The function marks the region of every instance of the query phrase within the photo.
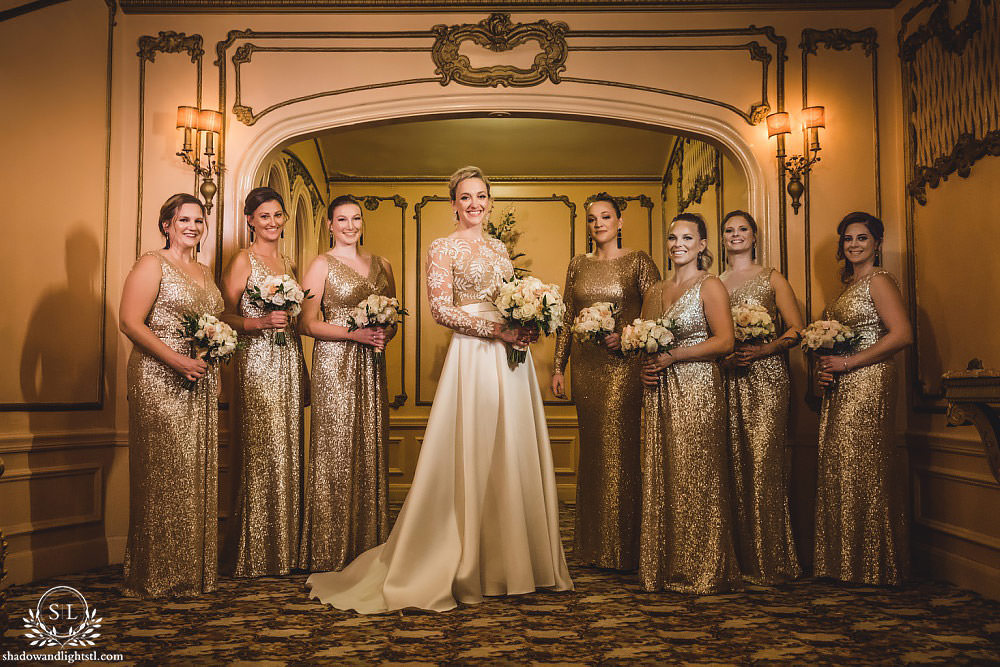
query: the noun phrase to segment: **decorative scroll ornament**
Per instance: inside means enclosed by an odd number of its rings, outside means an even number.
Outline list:
[[[825,30],[807,29],[803,30],[800,48],[808,54],[816,55],[818,46],[822,44],[825,48],[837,51],[849,51],[854,44],[861,44],[866,56],[872,56],[878,48],[877,37],[877,32],[875,28],[869,28],[858,31],[839,28]]]
[[[464,85],[478,87],[529,87],[548,81],[560,83],[560,73],[566,70],[565,63],[568,51],[565,36],[569,28],[566,23],[543,20],[527,24],[513,24],[508,13],[494,13],[476,24],[436,25],[431,29],[436,37],[431,54],[442,86],[452,81]],[[470,41],[493,52],[506,52],[530,41],[538,42],[541,51],[535,57],[531,68],[527,69],[509,65],[494,65],[486,67],[472,67],[470,59],[458,51],[464,41]]]
[[[204,54],[202,35],[195,34],[189,36],[185,34],[172,31],[160,31],[157,37],[146,35],[138,38],[138,50],[137,54],[141,60],[155,61],[156,52],[171,53],[187,52],[193,63],[197,62]]]

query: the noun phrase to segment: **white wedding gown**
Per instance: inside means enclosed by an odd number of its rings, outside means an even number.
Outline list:
[[[306,581],[311,596],[340,609],[377,613],[411,607],[437,611],[452,609],[458,603],[480,603],[484,596],[522,594],[541,588],[572,590],[559,533],[556,487],[542,400],[531,358],[511,371],[503,343],[486,338],[501,315],[492,304],[501,282],[514,272],[504,245],[495,239],[469,240],[442,237],[431,243],[428,254],[427,284],[431,313],[437,322],[454,330],[430,414],[412,485],[387,542],[363,553],[342,571],[313,574]]]

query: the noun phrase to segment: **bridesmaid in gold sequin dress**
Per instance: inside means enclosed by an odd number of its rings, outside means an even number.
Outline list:
[[[641,375],[643,383],[642,492],[639,581],[647,591],[670,590],[691,593],[709,593],[741,588],[741,580],[732,540],[732,524],[723,383],[716,360],[734,350],[734,331],[728,295],[721,281],[704,270],[712,261],[707,249],[707,229],[700,215],[683,213],[675,218],[668,229],[667,246],[674,269],[673,276],[655,284],[644,296],[642,318],[670,317],[676,323],[677,349],[645,359]]]
[[[318,298],[306,300],[300,320],[302,331],[315,339],[311,379],[311,428],[300,557],[300,566],[309,571],[339,570],[362,552],[383,542],[388,534],[388,391],[384,356],[375,354],[395,335],[395,328],[363,328],[348,332],[346,318],[357,304],[372,294],[395,296],[395,281],[387,260],[361,250],[358,246],[363,222],[360,204],[348,195],[335,198],[328,208],[332,250],[317,257],[310,266],[302,285]]]
[[[897,371],[893,356],[912,343],[912,331],[896,281],[891,274],[878,268],[884,229],[882,221],[869,214],[855,211],[840,221],[838,257],[846,261],[841,276],[846,286],[840,296],[826,309],[825,316],[852,327],[860,340],[853,353],[845,356],[820,356],[817,362],[820,383],[825,386],[820,422],[814,563],[816,576],[874,585],[899,585],[906,579],[909,568],[909,554],[906,491],[906,468],[895,443],[895,410],[897,399]]]
[[[639,380],[640,358],[623,359],[618,353],[621,327],[639,316],[644,292],[661,277],[657,268],[646,252],[619,248],[622,221],[619,205],[609,194],[601,192],[587,207],[587,228],[597,250],[573,258],[568,267],[564,297],[567,308],[563,326],[556,341],[552,390],[557,397],[564,397],[564,371],[570,356],[573,321],[581,309],[598,302],[612,302],[620,308],[615,332],[606,337],[603,346],[580,344],[572,351],[572,395],[577,408],[580,433],[574,545],[575,556],[581,562],[604,568],[633,571],[638,565],[640,482],[640,425],[642,390]]]
[[[279,242],[286,220],[283,200],[274,189],[263,187],[252,190],[246,198],[244,212],[253,243],[234,257],[222,281],[227,310],[226,320],[239,332],[243,347],[236,354],[236,460],[237,488],[235,508],[226,545],[225,566],[236,578],[283,575],[298,567],[301,509],[304,386],[306,381],[300,340],[285,311],[265,311],[250,300],[245,290],[272,275],[295,275],[289,260],[279,253]],[[276,332],[284,331],[286,345],[275,344]]]
[[[143,254],[125,280],[120,309],[120,328],[134,344],[127,368],[130,460],[130,518],[124,565],[123,595],[147,598],[192,596],[215,590],[217,577],[218,401],[218,368],[191,357],[191,346],[179,333],[184,315],[222,314],[223,301],[208,268],[195,260],[196,248],[205,231],[204,207],[197,198],[184,193],[170,197],[160,210],[159,227],[167,240],[165,249]],[[191,391],[182,384],[185,379],[197,382]]]
[[[733,211],[725,216],[722,225],[727,267],[720,277],[730,294],[731,307],[745,303],[765,307],[777,327],[779,314],[787,329],[774,340],[757,345],[737,343],[736,351],[724,360],[730,460],[732,468],[732,493],[735,522],[735,548],[744,578],[754,584],[766,585],[797,578],[801,575],[792,534],[788,502],[786,450],[790,384],[788,368],[783,353],[796,344],[803,324],[791,286],[780,273],[754,262],[758,227],[752,216],[744,211]]]

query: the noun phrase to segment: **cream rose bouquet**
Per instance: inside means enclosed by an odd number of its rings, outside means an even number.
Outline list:
[[[644,353],[650,356],[669,351],[677,347],[676,324],[671,318],[662,317],[654,320],[635,319],[631,324],[624,327],[621,337],[621,346],[623,354],[633,354]]]
[[[842,355],[851,352],[856,341],[856,334],[850,327],[836,320],[819,320],[811,323],[803,329],[802,334],[801,348],[807,352],[814,352],[837,355]]]
[[[407,310],[402,306],[397,298],[378,294],[372,294],[359,303],[347,317],[347,326],[349,331],[370,327],[387,328],[396,325],[401,317],[409,314]],[[384,352],[376,348],[376,356],[381,356]]]
[[[614,332],[616,320],[619,310],[616,304],[609,302],[595,302],[590,306],[581,309],[574,320],[572,327],[572,332],[577,339],[583,342],[589,342],[597,344],[602,344],[605,336]]]
[[[536,330],[540,333],[550,335],[561,329],[566,308],[557,285],[544,283],[534,276],[524,276],[511,279],[502,283],[495,304],[503,317],[507,326],[512,328],[517,327]],[[527,354],[527,348],[516,345],[508,345],[507,350],[508,362],[512,368],[525,361]]]
[[[205,360],[209,364],[214,364],[220,362],[228,362],[239,346],[238,338],[235,330],[212,314],[189,314],[182,317],[182,328],[177,332],[192,344],[192,357]],[[181,384],[189,391],[195,388],[196,382],[185,378]]]
[[[248,286],[246,290],[248,296],[252,303],[268,312],[285,311],[293,318],[301,312],[301,304],[306,299],[313,298],[309,290],[303,291],[299,284],[288,274],[269,275],[256,285]],[[288,345],[284,330],[278,330],[275,335],[274,344],[281,346]]]
[[[776,333],[775,325],[767,309],[762,306],[748,303],[741,303],[731,309],[735,327],[735,337],[737,342],[747,344],[757,344],[769,342]]]

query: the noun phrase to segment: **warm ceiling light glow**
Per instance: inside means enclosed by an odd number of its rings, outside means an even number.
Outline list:
[[[199,116],[198,125],[198,129],[202,131],[207,131],[217,133],[221,132],[223,123],[223,118],[220,112],[212,110],[201,110]]]
[[[177,111],[177,117],[176,126],[178,129],[183,128],[188,128],[188,129],[197,127],[199,122],[199,109],[189,106],[178,106]]]
[[[778,135],[790,133],[790,115],[786,112],[776,112],[765,117],[769,138]]]
[[[822,106],[811,106],[803,109],[804,127],[809,128],[825,128],[825,108]]]

